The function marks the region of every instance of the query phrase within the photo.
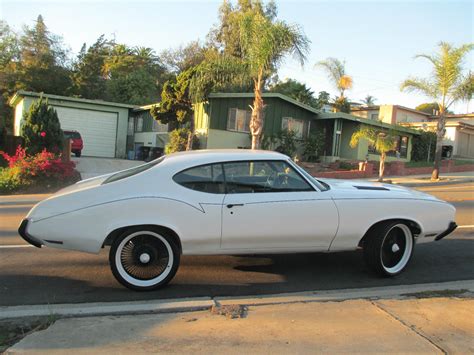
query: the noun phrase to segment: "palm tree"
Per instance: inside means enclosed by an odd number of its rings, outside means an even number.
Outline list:
[[[325,69],[328,75],[329,80],[331,81],[340,94],[339,98],[343,98],[345,91],[351,89],[353,85],[353,81],[351,76],[347,75],[345,69],[345,62],[342,62],[336,58],[329,57],[326,60],[316,63],[316,66],[319,66]]]
[[[362,100],[361,100],[363,104],[364,104],[369,107],[370,106],[374,106],[375,104],[376,98],[374,96],[368,95]]]
[[[373,146],[376,151],[380,153],[379,176],[378,181],[383,181],[385,165],[386,153],[396,148],[396,141],[394,136],[389,132],[381,132],[374,129],[366,126],[362,126],[358,131],[354,132],[352,136],[351,135],[350,145],[353,149],[357,146],[362,139],[367,140],[369,144]]]
[[[252,149],[259,149],[263,128],[263,117],[264,103],[262,97],[262,92],[269,75],[276,70],[284,57],[291,54],[303,65],[309,50],[309,41],[299,26],[287,24],[283,21],[271,19],[260,11],[251,9],[241,14],[240,21],[240,33],[241,57],[237,57],[222,55],[216,55],[214,59],[207,60],[199,66],[197,80],[194,81],[194,92],[205,92],[206,86],[214,89],[227,83],[245,84],[251,81],[255,97],[251,109],[250,132],[252,136]]]
[[[439,52],[434,54],[421,54],[416,56],[416,58],[423,58],[428,60],[433,66],[433,71],[431,76],[427,78],[410,78],[404,81],[401,85],[401,90],[409,92],[417,91],[434,100],[439,106],[439,111],[437,127],[437,136],[435,157],[433,170],[431,180],[435,181],[439,179],[439,170],[442,153],[442,142],[445,132],[445,115],[450,106],[456,102],[465,100],[471,97],[474,91],[474,75],[471,73],[464,73],[463,66],[463,61],[466,54],[474,48],[474,43],[466,44],[459,47],[455,47],[448,43],[444,42],[439,42]]]

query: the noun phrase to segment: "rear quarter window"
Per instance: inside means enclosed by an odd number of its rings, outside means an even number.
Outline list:
[[[218,194],[225,194],[225,187],[222,164],[218,163],[219,164],[211,164],[199,166],[187,169],[174,175],[173,179],[177,184],[195,191]]]
[[[102,184],[105,184],[121,180],[136,175],[149,169],[157,165],[163,161],[165,157],[162,157],[145,164],[123,171],[119,172],[107,178]]]

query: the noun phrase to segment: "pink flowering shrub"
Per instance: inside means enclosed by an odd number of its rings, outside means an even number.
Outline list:
[[[78,180],[78,173],[75,169],[75,163],[62,161],[58,155],[45,150],[34,155],[28,156],[23,148],[19,146],[14,155],[10,156],[4,152],[0,151],[0,155],[7,161],[8,167],[0,170],[0,192],[10,192],[19,189],[26,188],[33,185],[39,185],[49,187],[72,183]]]

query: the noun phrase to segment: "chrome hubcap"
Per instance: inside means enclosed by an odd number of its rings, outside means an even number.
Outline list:
[[[400,250],[400,246],[399,248],[398,244],[393,244],[392,247],[392,252],[395,253],[399,251]]]
[[[144,253],[142,254],[141,254],[139,258],[141,263],[145,264],[149,262],[151,258],[149,254],[145,253]]]

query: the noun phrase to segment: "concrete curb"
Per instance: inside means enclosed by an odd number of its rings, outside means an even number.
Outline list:
[[[37,317],[48,316],[71,317],[80,317],[110,315],[144,314],[151,313],[171,313],[189,311],[195,311],[208,309],[215,304],[210,297],[199,297],[199,298],[172,300],[160,300],[127,302],[107,302],[74,304],[55,304],[22,306],[0,307],[0,320],[16,318]]]
[[[9,319],[44,316],[71,317],[79,317],[111,315],[122,315],[156,313],[172,313],[210,309],[214,305],[228,305],[232,304],[254,306],[291,303],[341,301],[356,299],[377,299],[410,297],[410,294],[425,292],[466,290],[474,293],[474,279],[473,280],[459,281],[440,283],[409,285],[355,289],[320,291],[238,297],[204,297],[175,300],[159,300],[128,302],[111,302],[76,304],[60,304],[0,307],[0,320]]]
[[[465,183],[474,182],[474,178],[472,179],[464,179],[448,181],[434,182],[423,182],[419,183],[413,182],[414,183],[406,182],[394,182],[391,184],[395,185],[399,185],[407,187],[424,187],[435,186],[452,185]]]

